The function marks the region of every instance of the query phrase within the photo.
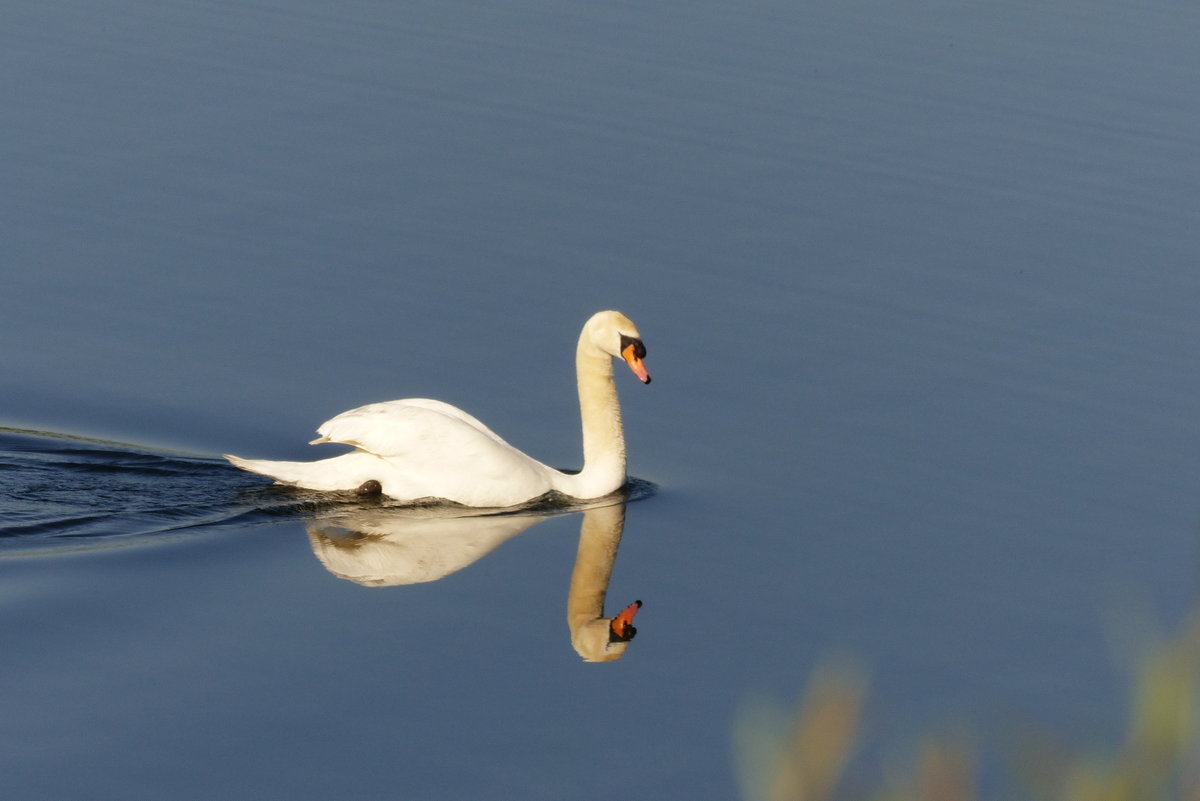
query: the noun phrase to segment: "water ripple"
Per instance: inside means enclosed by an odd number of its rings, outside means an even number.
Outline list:
[[[281,501],[263,496],[263,488],[215,459],[150,451],[136,446],[26,430],[0,428],[0,551],[28,550],[59,546],[80,547],[107,545],[201,527],[267,519],[280,510]]]
[[[320,493],[266,484],[262,478],[230,467],[223,459],[155,451],[137,446],[46,432],[0,427],[0,555],[57,548],[85,549],[158,542],[164,538],[220,528],[260,525],[288,518],[300,518],[341,506],[368,504],[389,505],[387,500],[364,500],[350,493]],[[521,511],[568,512],[585,507],[559,498],[545,498]],[[624,500],[635,500],[653,494],[653,484],[635,479],[624,493]]]

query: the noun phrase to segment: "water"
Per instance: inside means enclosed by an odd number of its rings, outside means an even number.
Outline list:
[[[737,709],[757,693],[792,698],[825,653],[849,650],[873,671],[869,761],[952,719],[991,736],[1028,717],[1083,745],[1116,742],[1123,710],[1124,658],[1113,620],[1177,622],[1195,602],[1200,485],[1200,370],[1196,370],[1200,132],[1194,9],[1172,3],[846,4],[825,8],[786,3],[416,4],[130,3],[9,4],[0,34],[5,83],[0,149],[5,169],[0,346],[0,560],[5,700],[0,783],[14,797],[213,798],[736,797],[730,740]],[[375,400],[428,395],[460,405],[541,461],[571,469],[580,461],[571,361],[579,325],[601,307],[625,310],[645,335],[652,386],[619,375],[634,477],[654,486],[628,508],[607,611],[640,598],[639,635],[619,662],[587,665],[573,649],[565,615],[583,514],[559,509],[440,579],[366,587],[322,562],[309,529],[331,517],[353,551],[355,501],[292,495],[222,465],[217,454],[310,459],[312,430],[338,411]]]

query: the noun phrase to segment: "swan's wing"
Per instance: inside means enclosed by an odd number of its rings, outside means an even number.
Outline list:
[[[406,399],[367,405],[344,412],[321,425],[317,432],[320,436],[312,444],[331,442],[350,445],[383,457],[401,457],[419,453],[429,453],[432,448],[441,448],[446,453],[469,454],[483,448],[490,451],[496,444],[507,450],[516,450],[474,417],[455,407],[440,401],[425,399]]]
[[[402,404],[410,407],[427,409],[461,421],[477,429],[482,433],[500,443],[508,444],[483,423],[473,416],[459,408],[442,401],[424,398],[411,398],[378,405],[385,405]]]
[[[447,499],[469,506],[504,507],[522,503],[555,488],[557,472],[512,447],[472,416],[441,402],[419,399],[372,404],[342,413],[319,427],[320,438],[314,442],[336,442],[350,445],[380,458],[377,480],[382,483],[384,493],[395,498],[412,499],[428,497]]]

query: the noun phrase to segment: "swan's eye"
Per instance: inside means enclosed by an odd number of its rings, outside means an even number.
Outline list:
[[[620,351],[624,354],[631,345],[633,347],[633,355],[639,359],[645,358],[646,354],[646,349],[642,341],[638,338],[621,334],[621,342]]]

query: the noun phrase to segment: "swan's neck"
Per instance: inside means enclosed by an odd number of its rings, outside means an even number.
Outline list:
[[[583,498],[599,497],[615,491],[625,484],[626,476],[626,452],[620,406],[613,376],[612,358],[592,344],[585,331],[578,344],[576,357],[577,379],[581,414],[584,464],[579,474],[572,476],[563,490],[574,497]]]

